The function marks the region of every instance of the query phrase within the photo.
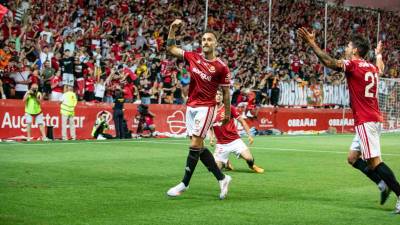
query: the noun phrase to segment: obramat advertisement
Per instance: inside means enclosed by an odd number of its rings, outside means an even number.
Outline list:
[[[338,132],[342,132],[342,124],[345,132],[353,132],[354,121],[351,113],[348,109],[345,113],[343,119],[343,110],[325,109],[302,109],[280,108],[261,108],[258,113],[257,118],[247,120],[250,126],[254,126],[259,130],[265,130],[273,128],[279,129],[283,132],[300,131],[324,131],[331,127],[336,127]],[[26,137],[26,122],[24,114],[24,103],[20,100],[0,100],[0,139],[17,139]],[[186,133],[185,122],[185,114],[186,110],[184,105],[174,105],[164,104],[162,105],[150,105],[149,110],[156,115],[154,121],[156,127],[156,131],[170,135],[177,135]],[[115,134],[112,116],[112,104],[100,103],[89,103],[79,102],[76,108],[75,115],[75,121],[77,136],[78,139],[91,139],[91,132],[96,119],[101,111],[106,111],[110,127],[109,134]],[[52,126],[54,137],[61,138],[61,127],[60,104],[55,102],[46,101],[42,103],[42,109],[45,120],[46,126]],[[136,133],[137,125],[137,121],[134,119],[137,114],[137,104],[125,104],[124,116],[132,133]],[[37,138],[40,136],[38,126],[33,122],[32,137]]]

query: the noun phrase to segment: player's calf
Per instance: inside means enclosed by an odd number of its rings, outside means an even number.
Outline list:
[[[381,177],[389,188],[395,193],[397,197],[400,197],[400,185],[397,180],[392,170],[383,162],[382,162],[374,168],[375,172]]]
[[[201,153],[200,155],[200,159],[205,166],[206,166],[209,171],[213,173],[213,174],[219,182],[225,178],[225,176],[221,171],[217,165],[215,160],[213,156],[210,151],[206,148],[203,148]]]
[[[254,159],[252,155],[248,149],[241,153],[241,157],[245,160],[250,169],[257,173],[263,173],[264,171],[264,169],[254,164]]]

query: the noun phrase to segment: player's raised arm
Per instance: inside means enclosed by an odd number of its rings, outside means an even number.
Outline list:
[[[384,70],[385,66],[382,58],[383,46],[382,41],[379,41],[376,49],[375,50],[376,61],[376,65],[378,68],[379,69],[379,73],[380,75],[384,73]]]
[[[309,45],[322,63],[327,67],[334,70],[339,71],[343,71],[343,62],[344,61],[335,59],[330,56],[324,51],[319,47],[315,41],[315,32],[309,33],[306,28],[303,27],[298,29],[297,33],[298,37],[299,37]]]
[[[183,58],[183,49],[180,48],[176,46],[176,42],[175,35],[177,30],[181,27],[183,23],[182,20],[178,19],[176,19],[170,26],[170,28],[167,41],[167,50],[173,55],[180,58]]]

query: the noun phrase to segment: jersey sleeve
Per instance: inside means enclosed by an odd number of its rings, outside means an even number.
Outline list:
[[[239,113],[235,107],[231,105],[231,117],[235,119],[239,119],[240,118],[240,114]]]
[[[343,60],[343,71],[347,74],[348,74],[354,71],[355,64],[354,63],[352,60]]]
[[[220,83],[219,81],[220,86],[230,86],[231,78],[231,74],[229,68],[227,66],[223,66],[222,72],[220,76]]]
[[[194,55],[197,53],[187,51],[183,51],[183,56],[184,60],[188,63],[193,60],[194,60]]]

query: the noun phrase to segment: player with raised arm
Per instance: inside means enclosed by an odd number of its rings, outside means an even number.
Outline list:
[[[375,51],[376,55],[376,65],[367,62],[364,58],[367,54],[369,50],[369,42],[364,38],[358,35],[353,37],[346,48],[346,59],[342,60],[338,60],[331,57],[325,52],[319,48],[315,40],[315,32],[310,33],[304,28],[300,28],[297,33],[299,37],[309,45],[317,56],[325,66],[337,71],[343,71],[346,76],[350,97],[350,104],[355,122],[355,127],[356,133],[351,145],[348,157],[348,161],[353,167],[358,169],[376,183],[377,183],[381,190],[381,205],[385,202],[389,194],[387,187],[395,193],[398,199],[396,204],[394,213],[400,214],[400,186],[392,170],[382,161],[380,147],[380,138],[382,118],[377,99],[378,91],[378,74],[382,74],[384,70],[384,64],[382,58],[382,44],[380,41]]]
[[[219,182],[221,191],[219,197],[220,199],[224,199],[228,192],[228,187],[232,178],[228,175],[224,175],[218,167],[211,152],[204,146],[204,139],[213,122],[215,115],[215,107],[216,103],[215,98],[216,92],[220,86],[223,91],[223,99],[225,106],[226,113],[221,123],[226,124],[230,118],[230,94],[229,89],[231,76],[229,69],[225,63],[220,59],[216,55],[217,38],[215,32],[207,31],[203,34],[201,42],[202,46],[202,54],[191,52],[187,52],[176,46],[175,34],[182,25],[182,20],[177,19],[171,24],[167,42],[167,47],[169,52],[176,57],[184,59],[188,65],[191,78],[189,86],[189,90],[186,113],[186,124],[187,132],[191,139],[191,142],[187,158],[184,176],[181,183],[171,188],[167,191],[167,195],[173,197],[178,196],[187,189],[191,178],[199,159],[216,178]]]
[[[220,169],[224,166],[231,170],[233,169],[229,161],[229,154],[232,153],[239,157],[243,158],[247,163],[250,169],[257,173],[263,173],[264,169],[254,164],[254,159],[249,149],[239,136],[237,128],[235,124],[234,119],[238,120],[243,126],[248,136],[250,146],[253,142],[253,139],[250,133],[250,130],[246,122],[236,110],[232,105],[231,108],[231,118],[227,124],[222,125],[221,121],[224,117],[225,113],[224,103],[222,101],[222,91],[217,91],[216,99],[217,103],[217,114],[213,126],[210,139],[210,145],[213,146],[214,144],[214,134],[217,140],[216,147],[214,154],[214,157],[218,166]]]

